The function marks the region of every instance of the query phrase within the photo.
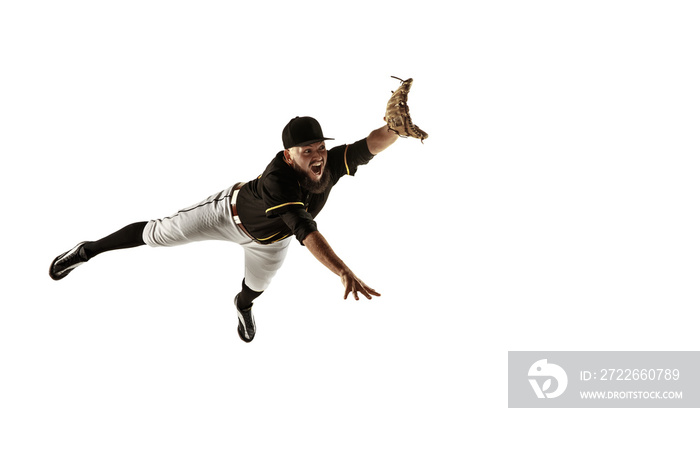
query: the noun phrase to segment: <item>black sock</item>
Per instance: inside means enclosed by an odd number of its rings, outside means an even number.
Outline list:
[[[129,225],[116,232],[97,241],[92,242],[88,242],[83,245],[83,249],[89,259],[103,252],[119,249],[130,248],[145,245],[142,235],[147,222],[138,222]]]
[[[246,309],[251,306],[253,301],[263,293],[262,291],[258,292],[251,289],[245,284],[245,280],[243,280],[242,285],[242,290],[239,294],[237,300],[237,306],[241,309]]]

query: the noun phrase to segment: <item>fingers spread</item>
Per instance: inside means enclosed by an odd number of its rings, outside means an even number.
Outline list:
[[[369,287],[362,282],[360,282],[361,287],[360,291],[366,298],[371,300],[372,299],[372,295],[377,296],[381,296],[380,294],[373,289]]]
[[[371,300],[373,296],[382,296],[378,292],[364,284],[363,282],[356,277],[352,276],[348,277],[342,277],[342,281],[345,287],[345,290],[343,299],[347,299],[351,292],[355,300],[358,301],[360,299],[358,293],[362,294],[366,298]]]

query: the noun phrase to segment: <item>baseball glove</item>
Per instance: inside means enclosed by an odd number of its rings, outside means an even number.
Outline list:
[[[388,102],[384,119],[387,123],[390,130],[402,137],[412,137],[420,139],[422,143],[429,135],[412,122],[407,103],[407,97],[413,82],[412,78],[405,80],[392,76],[392,78],[398,79],[401,83],[400,87],[394,92]]]

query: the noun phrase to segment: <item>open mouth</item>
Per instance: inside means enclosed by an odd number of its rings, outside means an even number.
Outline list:
[[[318,162],[311,165],[310,168],[313,173],[318,176],[319,175],[322,173],[322,162]]]

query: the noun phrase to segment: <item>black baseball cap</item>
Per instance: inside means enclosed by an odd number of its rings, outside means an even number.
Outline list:
[[[326,140],[333,140],[333,138],[324,137],[320,124],[316,119],[307,116],[301,117],[296,116],[288,123],[283,130],[282,137],[284,149],[288,149],[292,147],[303,146]]]

